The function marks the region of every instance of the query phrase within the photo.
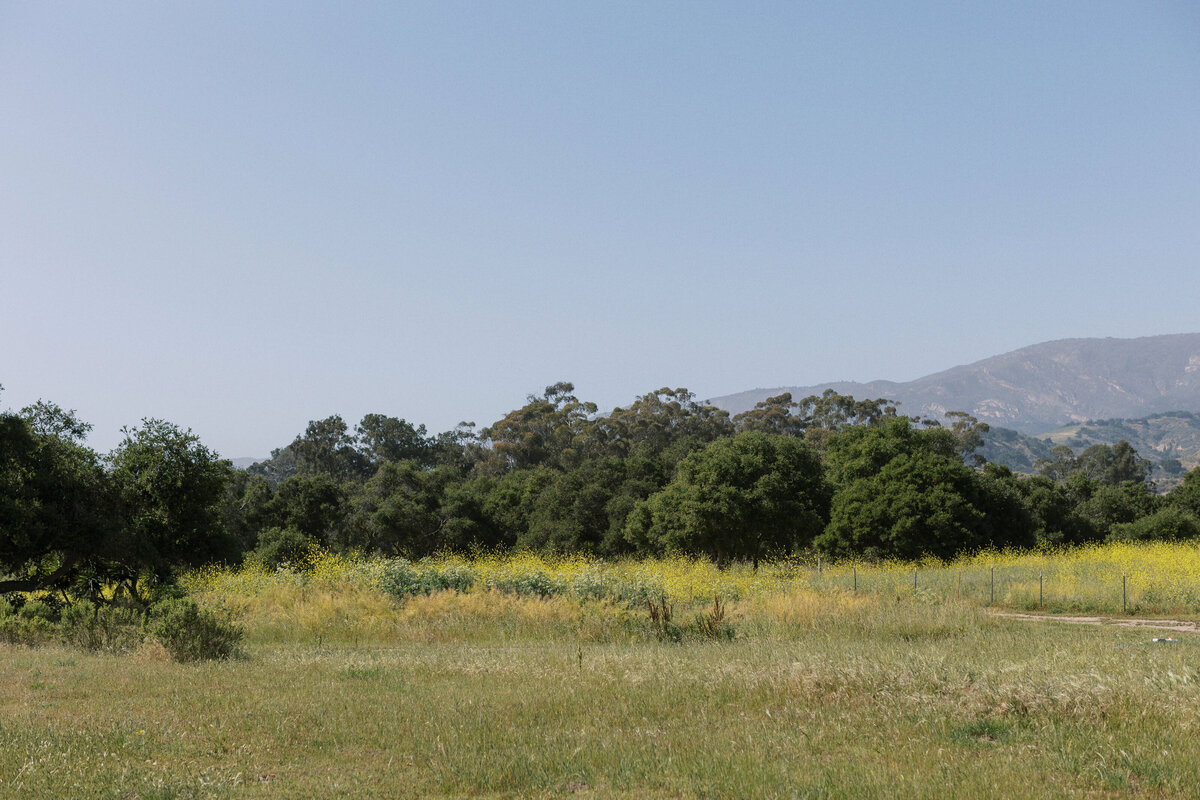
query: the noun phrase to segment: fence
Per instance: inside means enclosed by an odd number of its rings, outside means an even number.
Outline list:
[[[814,589],[914,596],[930,600],[961,599],[986,605],[1029,610],[1077,612],[1200,614],[1200,570],[1172,571],[1165,575],[1143,565],[1132,571],[1113,568],[1117,565],[1081,562],[1065,556],[1039,564],[979,563],[917,565],[897,563],[877,564],[857,562],[834,564],[816,563],[802,578]]]

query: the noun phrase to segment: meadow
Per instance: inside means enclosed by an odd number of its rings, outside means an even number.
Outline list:
[[[817,565],[806,560],[724,570],[694,559],[622,562],[524,557],[445,558],[414,564],[323,555],[282,571],[209,569],[188,575],[184,585],[203,605],[231,611],[247,631],[244,659],[178,664],[150,645],[123,656],[64,648],[0,645],[0,796],[29,798],[576,797],[1193,797],[1200,750],[1200,637],[1155,644],[1149,631],[1011,621],[989,613],[991,568],[996,567],[996,607],[1028,609],[1040,575],[1047,609],[1120,612],[1120,576],[1127,576],[1127,603],[1143,613],[1196,614],[1190,581],[1199,575],[1195,547],[1151,545],[1041,554],[983,554],[951,564]]]

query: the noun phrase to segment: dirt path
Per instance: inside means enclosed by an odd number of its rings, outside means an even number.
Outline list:
[[[1122,627],[1154,629],[1188,633],[1200,633],[1200,623],[1180,620],[1091,616],[1072,616],[992,611],[992,616],[1029,621],[1048,621],[1073,624],[1098,625],[1109,625]]]

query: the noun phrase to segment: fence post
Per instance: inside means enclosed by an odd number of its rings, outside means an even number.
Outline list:
[[[856,594],[857,590],[857,579],[856,564],[852,562],[853,586],[853,590]]]
[[[994,605],[995,584],[994,575],[994,565],[992,565],[990,569],[990,600],[989,604]]]
[[[1043,580],[1044,576],[1043,574],[1039,574],[1039,609],[1043,608]]]
[[[918,569],[914,568],[913,577],[913,588],[915,593],[917,590],[917,570]]]
[[[1122,612],[1123,614],[1127,613],[1127,603],[1126,580],[1126,573],[1122,573]]]

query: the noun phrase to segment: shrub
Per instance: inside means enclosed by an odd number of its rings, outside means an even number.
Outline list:
[[[55,624],[41,617],[25,618],[17,614],[11,614],[0,619],[0,642],[33,646],[44,643],[52,639],[55,631]]]
[[[463,593],[469,590],[477,580],[473,570],[465,565],[427,566],[419,568],[405,559],[395,559],[388,562],[379,577],[379,586],[382,591],[400,600],[410,596],[427,595],[437,591],[452,590]]]
[[[182,662],[229,659],[241,655],[240,646],[245,632],[227,616],[200,609],[193,600],[168,600],[152,608],[150,632],[164,647],[174,660]]]
[[[272,570],[285,566],[295,567],[304,564],[309,553],[318,543],[293,527],[273,527],[262,531],[259,536],[257,547],[249,554],[250,558],[257,561]]]
[[[60,626],[60,635],[65,642],[92,652],[122,653],[136,649],[144,639],[143,615],[135,609],[104,605],[96,606],[86,600],[66,607],[63,611]]]
[[[1166,507],[1155,513],[1128,523],[1120,523],[1113,525],[1108,538],[1110,542],[1131,541],[1151,541],[1156,540],[1173,541],[1194,540],[1200,537],[1200,519],[1190,512],[1173,507]]]
[[[44,620],[52,624],[58,621],[59,616],[58,611],[52,604],[43,599],[32,599],[25,603],[18,611],[18,616],[25,620]]]
[[[539,569],[530,569],[525,571],[499,577],[494,582],[494,588],[501,592],[521,596],[535,596],[544,598],[553,596],[563,593],[563,585],[546,572]]]

